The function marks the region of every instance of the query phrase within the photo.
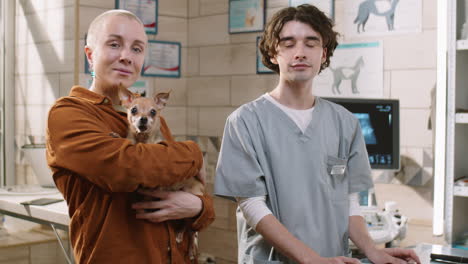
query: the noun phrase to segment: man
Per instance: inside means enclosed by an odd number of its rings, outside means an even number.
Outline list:
[[[196,263],[192,244],[192,232],[184,232],[182,238],[176,237],[179,223],[173,220],[183,221],[188,229],[197,231],[209,225],[214,219],[214,211],[211,198],[207,195],[198,196],[182,191],[168,192],[157,190],[158,186],[168,186],[191,177],[204,178],[203,158],[199,147],[193,142],[175,142],[164,120],[161,117],[161,131],[166,140],[158,144],[133,144],[125,138],[128,130],[127,111],[120,106],[119,92],[122,86],[128,89],[140,76],[147,45],[147,37],[142,23],[133,13],[123,10],[110,10],[98,16],[90,25],[85,52],[93,74],[93,80],[90,89],[77,86],[73,87],[69,96],[59,99],[52,107],[49,113],[47,132],[47,160],[52,170],[55,183],[67,202],[70,216],[70,238],[76,262],[81,264],[102,263]],[[138,195],[149,195],[152,199],[138,199]],[[120,134],[120,138],[115,138],[112,133]]]
[[[242,106],[230,115],[226,124],[217,170],[215,185],[215,194],[238,201],[240,208],[237,213],[238,223],[239,263],[359,263],[359,261],[348,257],[348,237],[375,263],[406,263],[403,259],[419,260],[413,251],[400,249],[376,249],[367,231],[363,217],[355,214],[358,207],[357,193],[372,187],[369,162],[358,120],[344,108],[313,95],[313,80],[321,70],[327,67],[337,43],[330,19],[313,5],[302,5],[283,9],[275,14],[266,27],[260,46],[264,64],[279,74],[279,83],[270,93]]]

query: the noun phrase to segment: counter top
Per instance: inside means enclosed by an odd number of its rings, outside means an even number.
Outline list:
[[[456,248],[452,248],[448,246],[437,245],[431,244],[422,243],[411,248],[417,253],[420,258],[422,264],[426,264],[428,263],[432,264],[441,263],[447,263],[447,262],[431,260],[431,253],[438,254],[448,255],[462,257],[465,259],[468,258],[468,250],[465,250]]]
[[[56,198],[63,199],[63,196],[59,192],[52,188],[48,193],[44,194],[10,195],[4,193],[0,193],[0,213],[1,213],[43,224],[54,224],[56,227],[67,231],[70,220],[68,214],[68,208],[66,202],[64,201],[59,202],[47,205],[22,205],[21,203],[23,202],[41,198]]]

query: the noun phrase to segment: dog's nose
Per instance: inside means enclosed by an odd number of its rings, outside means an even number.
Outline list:
[[[147,124],[148,119],[146,117],[142,117],[140,120],[140,123],[143,124]]]

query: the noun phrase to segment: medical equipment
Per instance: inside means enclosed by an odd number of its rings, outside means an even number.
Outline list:
[[[385,202],[385,208],[382,212],[376,207],[363,207],[362,212],[366,222],[370,235],[373,240],[375,244],[385,244],[386,247],[393,247],[406,236],[407,224],[407,218],[399,213],[395,202]]]
[[[402,215],[397,208],[396,203],[392,201],[386,202],[383,210],[379,209],[376,204],[375,193],[371,190],[362,192],[359,194],[361,211],[365,220],[371,237],[375,244],[385,244],[386,247],[393,247],[398,245],[399,241],[405,238],[406,235],[408,218]],[[356,248],[353,244],[351,248]]]

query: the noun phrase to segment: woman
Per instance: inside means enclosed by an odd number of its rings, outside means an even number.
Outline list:
[[[77,263],[187,263],[196,262],[195,257],[189,255],[189,232],[185,232],[182,242],[176,243],[173,219],[185,219],[188,227],[196,231],[209,225],[214,219],[214,211],[211,198],[207,195],[197,196],[182,191],[172,192],[157,191],[154,187],[171,185],[188,177],[197,177],[203,181],[205,172],[202,168],[203,163],[202,154],[194,142],[174,142],[165,123],[161,118],[161,131],[168,140],[158,144],[132,144],[126,138],[128,124],[125,110],[120,110],[119,87],[129,87],[139,78],[148,41],[141,21],[133,13],[122,10],[112,10],[99,15],[91,24],[88,31],[85,53],[93,74],[93,81],[89,90],[78,86],[73,87],[69,96],[59,99],[49,112],[47,135],[47,156],[57,188],[61,191],[69,207],[70,223],[70,237]],[[136,193],[161,199],[153,202],[139,202],[135,200]],[[118,133],[121,138],[112,137],[111,133]]]

